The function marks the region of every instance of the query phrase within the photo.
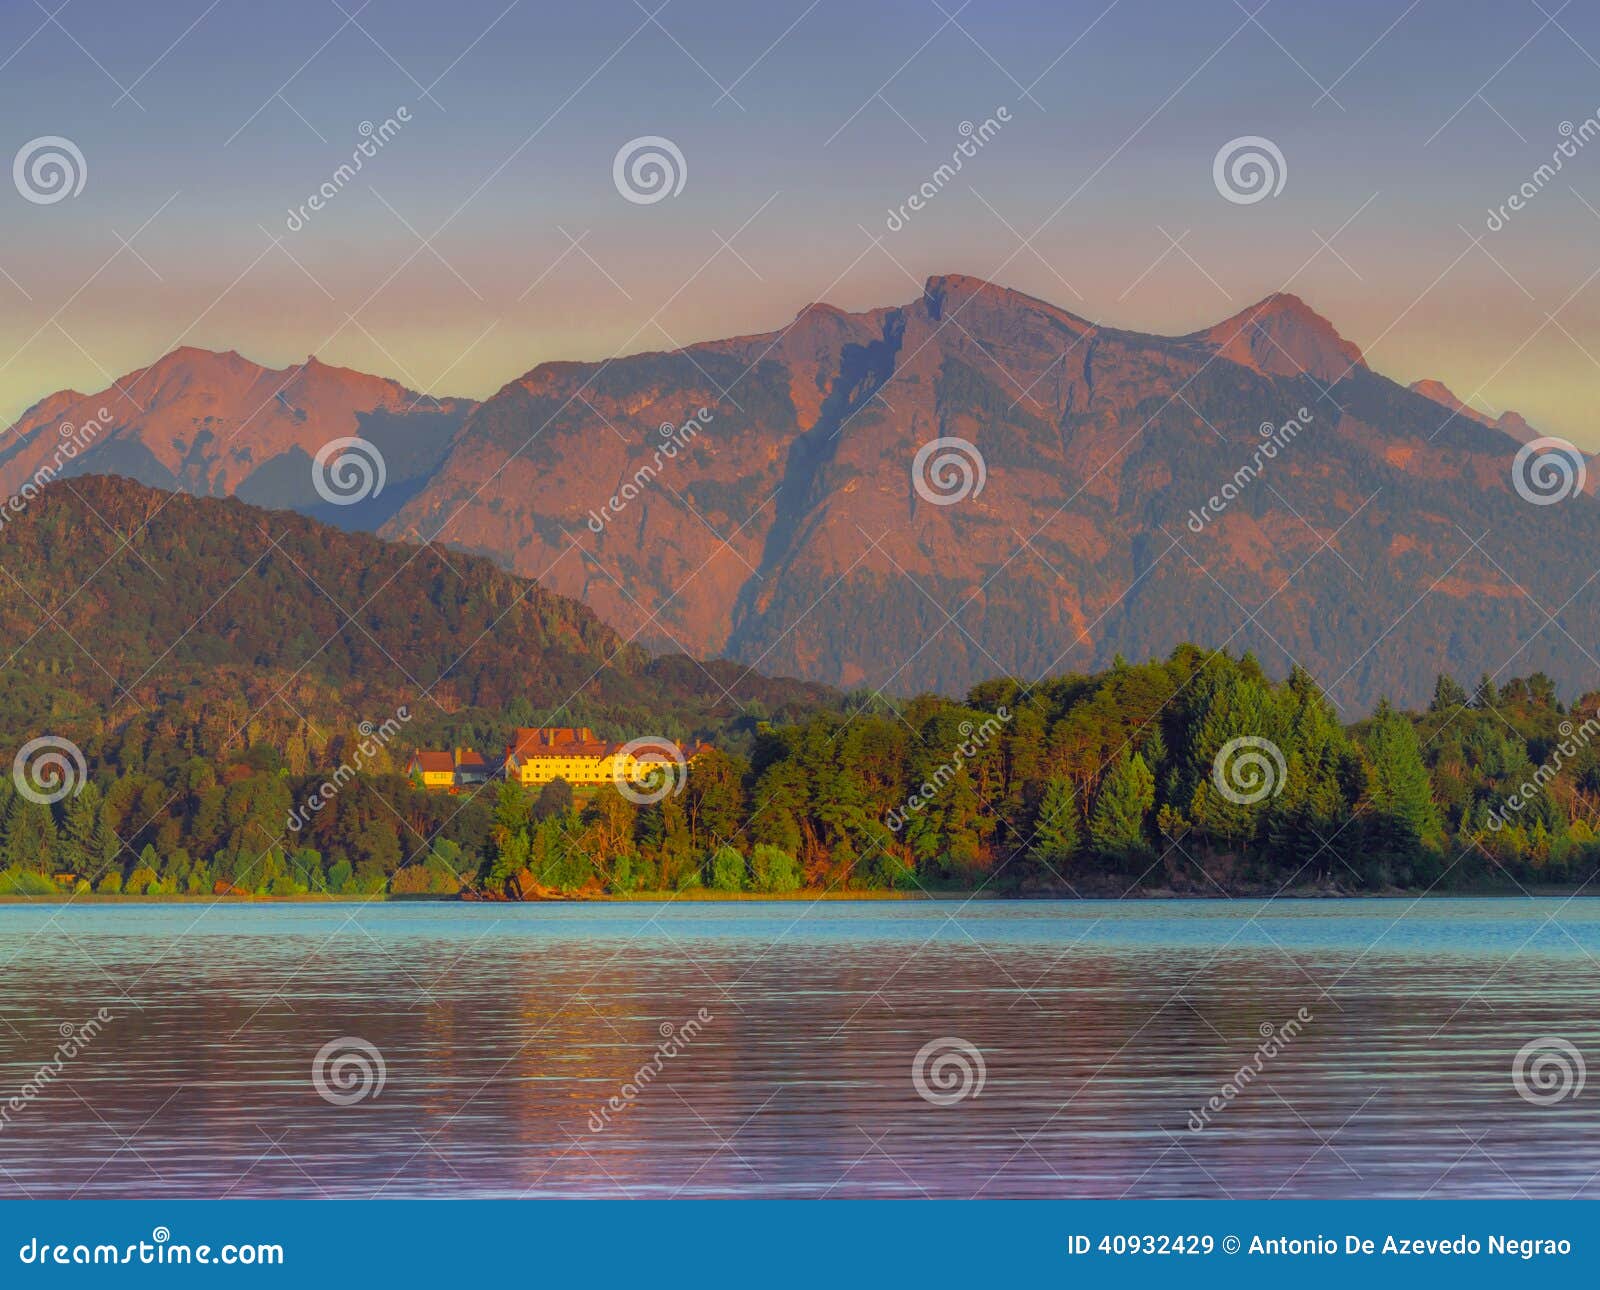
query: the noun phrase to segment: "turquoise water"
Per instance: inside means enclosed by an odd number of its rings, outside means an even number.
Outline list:
[[[1567,1196],[1600,1193],[1600,1083],[1541,1105],[1519,1094],[1512,1066],[1524,1044],[1559,1039],[1565,1068],[1600,1057],[1600,903],[1583,898],[1294,901],[697,903],[582,905],[0,905],[0,1194],[43,1196]]]

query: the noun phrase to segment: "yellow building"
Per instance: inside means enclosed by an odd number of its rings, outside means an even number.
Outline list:
[[[413,754],[405,769],[408,776],[419,778],[424,788],[431,789],[447,789],[453,787],[455,782],[454,759],[449,751],[424,750],[418,749]]]
[[[517,728],[499,767],[493,768],[473,749],[415,750],[405,770],[426,789],[455,792],[497,776],[525,787],[540,787],[559,778],[576,788],[592,788],[619,782],[641,784],[654,768],[691,763],[706,747],[680,748],[669,741],[645,740],[622,743],[603,741],[588,727]]]
[[[654,741],[625,744],[600,740],[589,727],[558,727],[554,728],[518,728],[506,750],[504,773],[507,780],[526,786],[540,786],[559,778],[576,787],[594,787],[609,783],[641,781],[655,767],[693,759],[703,749],[681,750],[668,743]]]
[[[457,791],[461,786],[469,786],[485,782],[490,777],[490,767],[483,757],[471,748],[459,747],[452,750],[415,750],[406,767],[406,774],[419,780],[425,789]]]

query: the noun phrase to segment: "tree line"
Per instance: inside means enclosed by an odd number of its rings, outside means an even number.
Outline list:
[[[1027,684],[1008,678],[980,683],[961,701],[929,695],[894,703],[863,695],[797,715],[754,722],[749,735],[701,755],[660,800],[639,805],[611,786],[579,793],[560,780],[533,791],[500,782],[458,795],[427,793],[399,772],[406,749],[345,782],[315,811],[305,806],[326,779],[305,753],[261,741],[226,758],[164,752],[135,769],[98,765],[89,783],[54,805],[34,802],[0,780],[0,894],[49,894],[63,889],[145,895],[445,895],[519,888],[592,895],[651,892],[964,891],[1019,895],[1116,894],[1135,889],[1210,894],[1309,888],[1349,891],[1506,889],[1587,881],[1600,861],[1600,765],[1590,737],[1600,733],[1594,694],[1567,709],[1543,674],[1467,689],[1443,675],[1426,710],[1409,713],[1387,705],[1348,725],[1304,670],[1274,682],[1254,659],[1182,645],[1164,660]]]

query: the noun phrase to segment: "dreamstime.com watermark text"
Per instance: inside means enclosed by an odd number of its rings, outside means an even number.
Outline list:
[[[58,1029],[61,1041],[51,1058],[41,1065],[19,1089],[0,1106],[0,1132],[10,1123],[13,1117],[44,1095],[52,1082],[63,1074],[69,1062],[83,1053],[114,1016],[103,1006],[91,1018],[81,1023],[63,1022]]]
[[[652,1054],[605,1104],[591,1113],[587,1121],[590,1132],[599,1133],[609,1126],[613,1117],[628,1109],[664,1070],[669,1062],[677,1057],[700,1036],[701,1031],[714,1020],[713,1014],[703,1006],[693,1017],[677,1026],[670,1022],[662,1022],[659,1031],[662,1038]]]
[[[312,790],[304,802],[289,813],[286,822],[287,830],[297,833],[342,790],[344,786],[365,768],[371,764],[412,716],[407,705],[400,705],[394,715],[378,726],[363,721],[359,728],[360,738],[353,755],[341,762],[334,772]]]
[[[34,1237],[19,1248],[18,1259],[24,1265],[94,1266],[283,1265],[285,1260],[284,1246],[274,1243],[225,1243],[218,1247],[172,1242],[170,1230],[164,1226],[156,1226],[148,1239],[124,1245],[107,1242],[62,1242]]]
[[[83,452],[87,451],[111,420],[111,412],[102,406],[91,419],[78,426],[66,421],[57,428],[60,439],[50,460],[39,466],[27,481],[0,505],[0,530],[14,517],[20,515],[45,487],[59,476],[62,470]]]
[[[1189,1132],[1198,1133],[1208,1126],[1213,1118],[1244,1092],[1265,1070],[1268,1064],[1282,1053],[1314,1017],[1308,1008],[1302,1007],[1289,1020],[1277,1026],[1270,1022],[1263,1022],[1259,1028],[1262,1040],[1251,1056],[1198,1111],[1191,1112],[1188,1119]]]

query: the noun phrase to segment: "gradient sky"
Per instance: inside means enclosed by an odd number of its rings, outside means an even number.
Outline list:
[[[1086,3],[834,0],[647,0],[518,0],[149,0],[9,1],[0,8],[0,149],[7,159],[36,135],[69,137],[88,159],[82,194],[37,206],[0,184],[0,422],[55,388],[97,389],[181,343],[237,351],[275,367],[316,355],[442,394],[484,396],[541,361],[655,349],[780,326],[811,299],[856,309],[912,300],[929,273],[963,272],[1000,281],[1107,324],[1178,334],[1211,323],[1282,287],[1302,295],[1396,380],[1438,377],[1487,410],[1519,409],[1539,428],[1600,448],[1592,394],[1600,382],[1600,192],[1599,138],[1497,233],[1484,221],[1555,149],[1562,127],[1600,112],[1600,14],[1558,1],[1245,0],[1090,0]],[[638,135],[668,136],[688,160],[682,195],[649,206],[624,202],[612,182],[612,156]],[[1288,162],[1283,193],[1253,205],[1230,205],[1212,184],[1214,154],[1241,134],[1272,138]],[[952,154],[962,120],[980,122],[1004,105],[1013,119],[904,230],[888,232],[884,218]],[[285,220],[354,150],[361,121],[382,121],[405,105],[413,120],[297,233]]]

